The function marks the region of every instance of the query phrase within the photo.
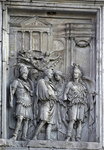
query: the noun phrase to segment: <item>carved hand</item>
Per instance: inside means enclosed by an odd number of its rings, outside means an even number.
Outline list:
[[[67,97],[65,93],[63,97],[64,101],[68,100],[67,99]]]
[[[9,105],[11,109],[12,107],[13,109],[13,103],[10,101]]]

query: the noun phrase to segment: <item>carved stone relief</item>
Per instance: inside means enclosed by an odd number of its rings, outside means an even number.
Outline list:
[[[16,97],[16,109],[15,116],[17,120],[14,134],[13,135],[12,139],[16,140],[17,138],[18,132],[20,128],[22,122],[24,119],[22,138],[22,140],[26,140],[27,135],[28,123],[30,119],[31,119],[33,114],[32,113],[32,105],[33,89],[33,85],[30,79],[28,79],[28,70],[26,66],[22,65],[20,65],[19,70],[19,77],[18,79],[13,81],[13,82],[10,86],[10,106],[12,109],[13,105],[13,96],[15,93]]]
[[[36,140],[40,140],[77,141],[88,141],[90,134],[94,131],[96,124],[94,116],[96,111],[95,108],[95,98],[96,94],[95,89],[95,68],[94,70],[95,62],[95,53],[93,44],[95,36],[94,27],[91,23],[86,25],[82,23],[78,24],[72,23],[71,24],[69,19],[57,19],[56,23],[56,19],[44,18],[45,19],[36,16],[32,18],[26,17],[11,17],[9,22],[10,24],[10,99],[10,107],[13,107],[13,98],[15,101],[14,105],[16,112],[9,110],[9,117],[12,116],[10,123],[9,121],[10,138],[16,140],[16,139],[21,140],[31,139]],[[12,127],[11,122],[15,123]],[[12,117],[14,112],[14,118]],[[15,95],[14,99],[13,95]]]

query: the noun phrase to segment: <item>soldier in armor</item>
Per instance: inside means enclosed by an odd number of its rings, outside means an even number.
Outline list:
[[[88,109],[87,104],[87,89],[85,84],[82,80],[81,78],[82,74],[82,73],[78,65],[75,64],[74,68],[73,77],[73,81],[70,81],[66,86],[64,93],[64,100],[67,100],[68,106],[69,123],[68,126],[68,133],[66,141],[69,141],[72,137],[72,131],[74,127],[75,125],[76,127],[76,141],[80,141],[81,139],[82,124],[85,122],[85,117],[87,117],[87,113]]]
[[[17,120],[16,125],[15,131],[13,135],[12,139],[16,140],[17,138],[18,132],[20,128],[22,121],[24,120],[22,136],[22,140],[26,140],[28,127],[28,123],[32,116],[33,115],[32,110],[32,105],[33,89],[33,85],[32,81],[28,78],[28,70],[26,66],[25,65],[21,65],[19,69],[19,78],[13,81],[13,82],[10,86],[10,106],[12,109],[13,105],[13,97],[15,93],[16,97],[16,109],[15,116]]]

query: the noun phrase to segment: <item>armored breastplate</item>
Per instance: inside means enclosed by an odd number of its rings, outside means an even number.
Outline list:
[[[32,105],[31,100],[31,98],[30,93],[22,83],[23,82],[19,81],[18,84],[16,92],[17,102],[18,103],[22,104],[24,106],[28,107]],[[29,82],[27,85],[30,90],[30,87]]]
[[[68,97],[68,101],[69,99],[70,103],[75,104],[85,104],[86,102],[86,95],[85,90],[86,88],[82,85],[79,83],[80,84],[75,84],[73,81],[71,89],[69,90]]]

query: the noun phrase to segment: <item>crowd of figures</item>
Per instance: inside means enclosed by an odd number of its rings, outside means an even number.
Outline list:
[[[40,132],[41,132],[43,127],[46,126],[46,131],[45,135],[47,140],[51,140],[51,136],[52,130],[66,130],[65,136],[64,140],[68,141],[72,140],[76,141],[80,141],[81,139],[82,130],[85,124],[87,119],[89,118],[89,125],[90,127],[94,122],[94,100],[95,92],[91,92],[89,87],[82,79],[82,72],[78,64],[73,64],[73,69],[72,76],[71,80],[66,83],[65,76],[62,72],[53,68],[53,64],[50,63],[49,56],[46,60],[46,53],[44,57],[33,58],[35,59],[31,60],[25,57],[24,58],[24,53],[22,53],[23,56],[20,56],[17,63],[19,67],[19,74],[18,78],[14,80],[10,86],[10,107],[13,108],[13,100],[14,94],[16,97],[16,108],[15,112],[16,124],[15,130],[11,139],[16,140],[18,136],[18,133],[22,123],[23,123],[22,136],[22,140],[27,140],[27,133],[29,129],[29,124],[32,119],[34,126],[34,134],[32,138],[33,140],[37,140]],[[34,67],[34,69],[29,68],[29,66],[26,62],[30,63],[30,62],[35,60],[35,64],[38,58],[38,61],[43,61],[41,69],[40,64]],[[58,57],[53,60],[57,60]],[[25,61],[25,63],[19,60]],[[89,112],[89,117],[88,116],[88,110]]]

